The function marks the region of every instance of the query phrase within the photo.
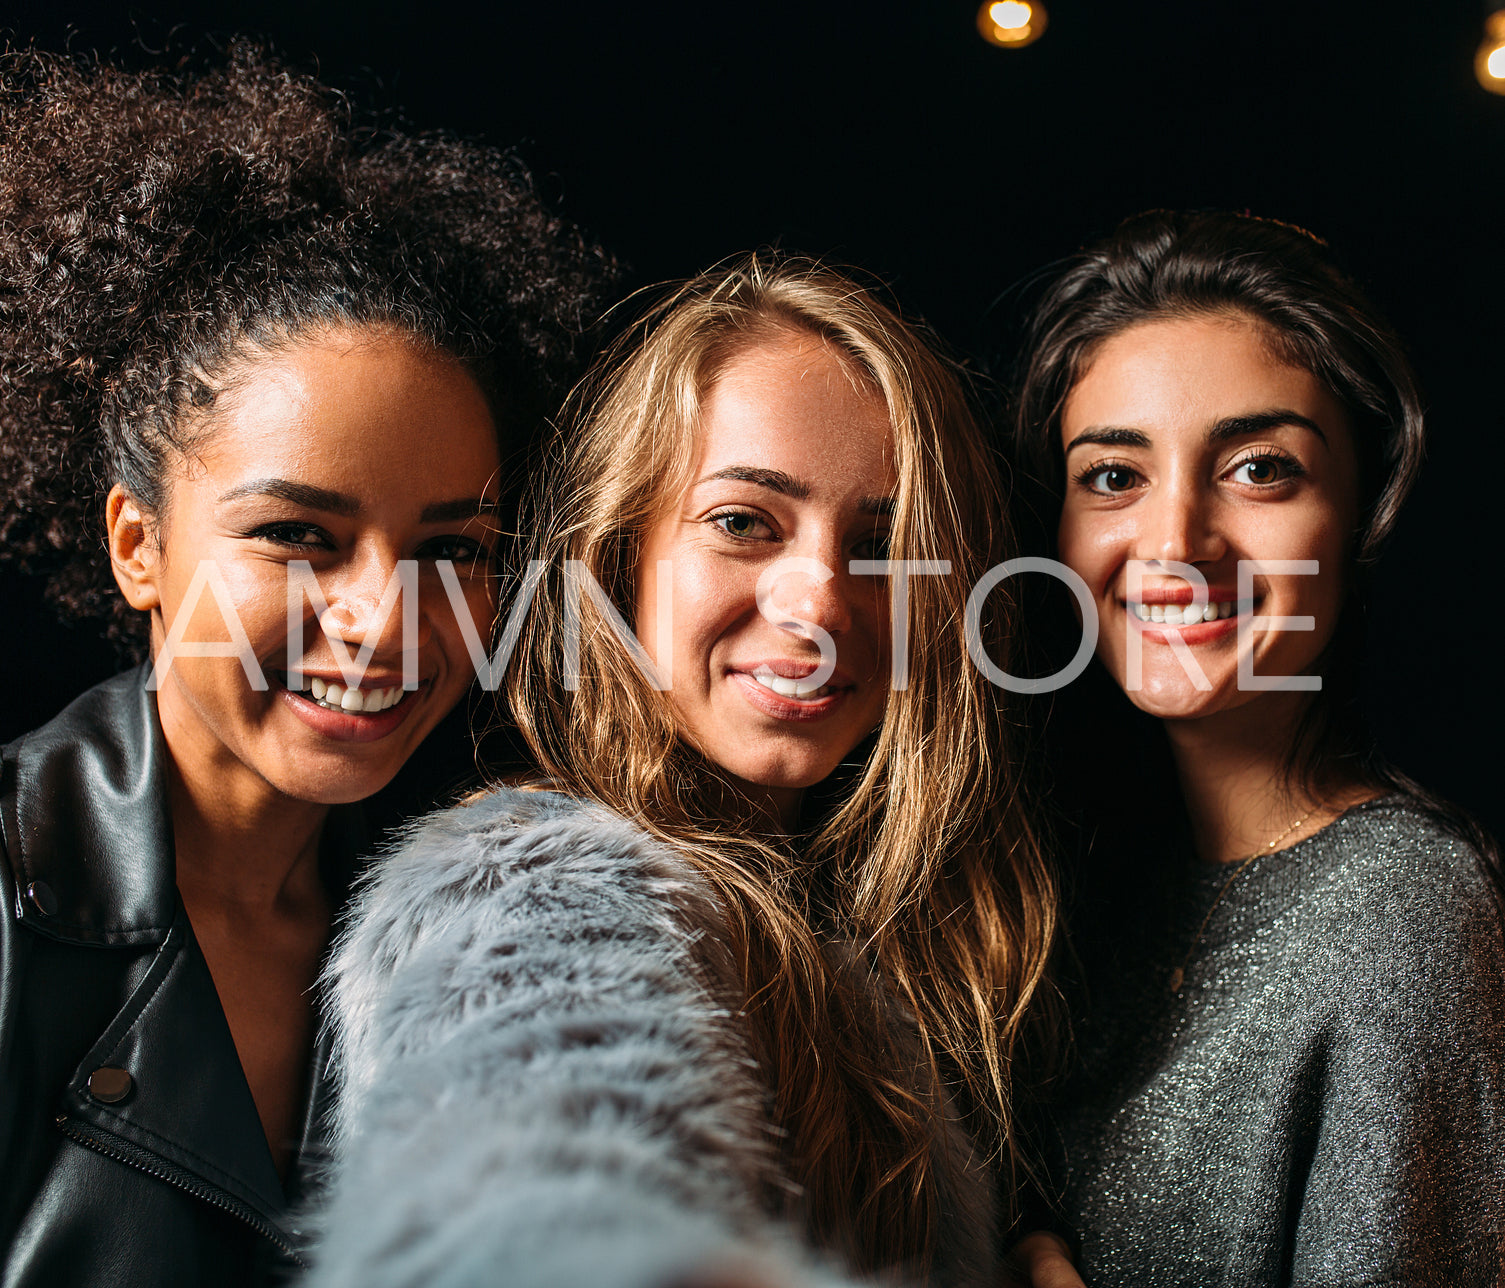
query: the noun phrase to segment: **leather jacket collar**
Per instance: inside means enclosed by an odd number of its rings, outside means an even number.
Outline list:
[[[120,946],[160,944],[170,932],[178,907],[164,772],[166,752],[152,694],[146,690],[144,669],[120,675],[86,693],[60,718],[15,742],[7,753],[2,824],[17,891],[16,914],[28,928],[66,942]]]
[[[128,971],[134,983],[115,1017],[85,1050],[63,1056],[72,1072],[48,1118],[68,1138],[238,1217],[293,1259],[302,1240],[289,1223],[289,1203],[302,1189],[299,1171],[317,1156],[331,1091],[328,1033],[320,1031],[310,1075],[299,1162],[285,1187],[276,1172],[217,992],[177,893],[166,783],[166,749],[144,667],[89,690],[54,721],[5,748],[0,789],[0,838],[14,878],[14,916],[26,930],[64,944],[87,946],[100,971]],[[352,806],[331,811],[324,837],[325,875],[338,906],[352,878],[364,839],[362,811]],[[127,1072],[130,1090],[124,1098],[100,1097],[90,1080],[100,1070]],[[107,1202],[104,1196],[78,1195],[78,1203]],[[42,1030],[32,1040],[53,1040]]]

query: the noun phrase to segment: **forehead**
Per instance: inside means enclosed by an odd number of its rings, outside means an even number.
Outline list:
[[[1280,407],[1296,411],[1324,425],[1346,420],[1340,404],[1316,375],[1290,364],[1274,352],[1265,330],[1253,320],[1239,315],[1206,315],[1139,323],[1109,337],[1092,354],[1086,369],[1069,393],[1061,418],[1063,436],[1068,439],[1087,426],[1119,426],[1139,428],[1165,435],[1183,431],[1200,433],[1211,423],[1224,418]]]
[[[807,333],[788,332],[751,344],[729,358],[703,397],[697,437],[697,476],[736,463],[755,463],[820,477],[834,483],[856,471],[863,475],[867,492],[875,475],[890,478],[893,473],[893,430],[884,397],[860,376],[854,363],[829,342]]]
[[[478,385],[459,363],[398,333],[339,329],[245,357],[212,411],[198,459],[203,468],[220,475],[247,471],[301,477],[316,475],[321,486],[341,488],[405,475],[415,489],[473,478],[477,472],[494,473],[498,464],[497,433],[488,404]]]

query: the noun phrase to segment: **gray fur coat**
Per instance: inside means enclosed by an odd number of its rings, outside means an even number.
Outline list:
[[[737,972],[723,946],[719,909],[705,881],[668,849],[610,811],[550,793],[504,790],[421,821],[363,889],[330,967],[329,995],[343,1082],[329,1184],[317,1219],[316,1288],[476,1288],[642,1288],[733,1284],[833,1288],[852,1280],[769,1211],[779,1177],[764,1095],[737,1006]],[[954,1178],[934,1282],[993,1286],[993,1193],[959,1135],[938,1146],[943,1172]]]

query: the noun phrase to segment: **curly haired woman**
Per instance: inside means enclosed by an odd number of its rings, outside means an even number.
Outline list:
[[[59,606],[72,616],[114,616],[113,633],[148,644],[154,663],[100,686],[3,752],[0,886],[0,1233],[6,1285],[262,1283],[302,1259],[290,1207],[320,1146],[327,1054],[312,989],[362,840],[358,803],[386,784],[472,681],[469,640],[490,628],[502,464],[557,396],[578,325],[608,264],[539,202],[522,170],[503,153],[440,138],[358,136],[339,98],[241,44],[223,67],[198,75],[141,74],[23,51],[0,62],[0,549],[51,582]]]

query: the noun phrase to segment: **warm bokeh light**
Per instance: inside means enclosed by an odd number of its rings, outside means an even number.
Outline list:
[[[1038,39],[1045,29],[1047,18],[1043,5],[1022,0],[985,0],[978,12],[977,26],[984,39],[997,46],[1007,48],[1020,48]]]
[[[997,0],[988,6],[988,16],[997,27],[1009,30],[1018,30],[1029,27],[1032,14],[1032,5],[1015,0]]]
[[[1475,63],[1476,76],[1483,87],[1493,93],[1505,95],[1505,8],[1491,14],[1486,21],[1486,36],[1478,51]]]

